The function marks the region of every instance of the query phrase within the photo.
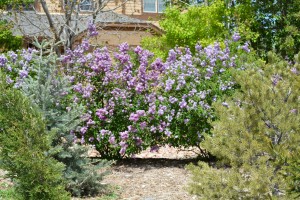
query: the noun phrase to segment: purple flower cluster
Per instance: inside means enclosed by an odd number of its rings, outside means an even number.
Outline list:
[[[98,32],[96,28],[95,23],[94,25],[92,21],[89,21],[88,26],[88,36],[91,37],[99,35],[98,34]]]
[[[3,69],[6,75],[6,82],[9,84],[13,84],[14,87],[17,88],[21,87],[24,81],[29,75],[29,74],[32,69],[31,63],[33,59],[37,52],[36,50],[30,48],[26,50],[24,49],[17,52],[9,51],[6,55],[1,53],[0,58],[0,70]]]
[[[227,93],[233,89],[235,83],[231,81],[230,73],[226,73],[229,68],[235,66],[236,55],[230,51],[229,42],[225,42],[225,49],[218,43],[206,47],[196,46],[196,52],[194,56],[189,49],[176,48],[170,51],[166,63],[159,59],[150,62],[154,54],[137,46],[132,52],[127,43],[121,44],[118,51],[112,54],[105,47],[96,49],[91,53],[87,52],[89,48],[88,40],[84,40],[74,51],[68,50],[61,60],[64,66],[73,66],[65,69],[67,76],[72,77],[73,91],[76,95],[75,102],[83,104],[90,113],[83,125],[78,131],[78,135],[93,144],[99,149],[115,149],[119,155],[123,155],[138,152],[144,146],[150,146],[154,143],[161,144],[171,141],[173,145],[197,145],[202,138],[198,135],[209,130],[209,120],[214,118],[214,113],[210,105],[221,95]],[[240,36],[236,33],[235,40]],[[89,138],[98,138],[93,141]],[[92,25],[89,29],[93,30]]]

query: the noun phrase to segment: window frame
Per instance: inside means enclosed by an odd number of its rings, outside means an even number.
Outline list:
[[[73,8],[77,8],[75,9],[79,8],[79,12],[87,13],[88,12],[94,12],[96,10],[97,6],[97,5],[94,0],[75,0],[73,1],[77,1],[75,2],[79,1],[79,3],[76,3],[75,7]],[[81,9],[82,4],[81,6],[81,4],[84,2],[87,2],[85,1],[90,2],[91,2],[90,5],[90,9],[86,10],[85,9]],[[68,0],[63,0],[63,8],[64,10],[67,4]]]
[[[78,4],[79,8],[79,11],[82,12],[93,12],[95,9],[95,5],[93,0],[80,0],[80,3]],[[86,10],[85,9],[81,9],[81,7],[84,2],[90,2],[90,4],[86,4],[82,6],[88,6],[91,8]]]
[[[160,12],[159,11],[159,4],[160,6],[159,1],[162,1],[164,4],[163,0],[154,0],[155,2],[155,11],[149,11],[145,10],[145,0],[143,0],[143,12],[146,13],[155,13],[160,14],[164,12],[162,11],[164,11],[166,7],[164,5],[164,9]]]

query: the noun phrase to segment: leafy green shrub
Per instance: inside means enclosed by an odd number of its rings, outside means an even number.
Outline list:
[[[9,172],[8,175],[15,183],[16,191],[24,199],[42,199],[46,200],[53,199],[69,199],[69,195],[64,189],[64,185],[62,177],[62,173],[64,168],[63,164],[59,163],[48,154],[51,147],[51,139],[48,137],[52,134],[47,133],[44,122],[42,119],[41,115],[28,99],[21,94],[21,92],[14,89],[9,89],[4,83],[3,77],[1,77],[0,84],[0,88],[1,92],[0,97],[0,146],[0,161],[1,159],[0,167]]]
[[[237,72],[235,78],[236,82],[241,85],[241,91],[226,101],[215,105],[219,120],[213,123],[213,127],[212,136],[207,136],[202,146],[219,159],[215,167],[210,167],[204,163],[199,162],[199,167],[195,166],[188,166],[194,176],[189,187],[191,193],[195,194],[204,199],[290,199],[295,196],[287,191],[292,191],[299,194],[299,169],[298,165],[300,148],[299,144],[300,140],[299,131],[300,116],[298,113],[300,106],[299,102],[300,86],[299,65],[300,57],[296,55],[296,64],[293,65],[281,60],[270,53],[268,60],[271,63],[262,65],[262,68],[251,69],[241,72]]]
[[[13,36],[12,31],[10,30],[12,27],[8,25],[6,21],[0,20],[0,52],[4,52],[10,50],[16,50],[21,48],[22,44],[22,37],[18,36]]]
[[[225,39],[225,37],[229,32],[225,24],[225,20],[228,12],[225,5],[223,1],[217,0],[208,6],[204,5],[190,6],[184,11],[182,11],[176,7],[171,7],[166,9],[163,19],[160,21],[160,25],[165,32],[161,37],[145,38],[142,42],[143,48],[150,50],[158,56],[162,56],[166,59],[168,50],[174,48],[178,45],[182,47],[189,47],[194,53],[194,46],[199,42],[205,47],[217,41],[222,43]]]

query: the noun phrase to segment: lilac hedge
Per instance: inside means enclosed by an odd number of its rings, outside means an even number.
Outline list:
[[[68,94],[68,102],[71,98],[70,104],[76,103],[84,106],[86,111],[82,115],[83,122],[81,126],[71,132],[74,138],[74,142],[93,144],[104,158],[119,158],[132,155],[148,147],[155,149],[161,145],[168,144],[175,147],[182,146],[198,146],[203,139],[204,133],[209,133],[211,128],[210,122],[216,119],[214,111],[211,106],[214,101],[232,93],[236,86],[231,77],[231,70],[244,67],[237,60],[239,54],[246,54],[250,51],[247,44],[240,46],[236,33],[232,41],[228,41],[224,44],[217,43],[204,48],[199,45],[195,46],[197,52],[193,55],[189,48],[177,48],[169,51],[169,55],[165,63],[160,59],[154,59],[152,53],[140,47],[132,49],[125,43],[120,45],[117,52],[111,53],[106,47],[98,48],[91,52],[90,44],[85,40],[73,50],[68,50],[59,60],[58,66],[60,73],[69,78],[72,89],[72,94]],[[34,66],[34,56],[38,56],[37,51],[30,49],[18,53],[10,52],[6,55],[0,55],[0,67],[7,75],[7,82],[17,88],[28,76],[34,77],[34,71],[30,71]],[[65,109],[72,109],[68,105]]]

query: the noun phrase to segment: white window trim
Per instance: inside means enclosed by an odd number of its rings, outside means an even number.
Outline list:
[[[158,4],[159,6],[158,0],[155,0],[155,10],[157,11],[145,11],[144,6],[145,8],[145,1],[143,0],[143,12],[146,13],[164,13],[162,12],[158,12]]]
[[[81,0],[81,1],[78,6],[79,6],[79,10],[82,12],[93,12],[95,8],[95,5],[93,0]],[[91,9],[86,10],[82,9],[81,8],[82,1],[83,3],[85,1],[90,1],[90,5],[89,5]]]
[[[86,0],[79,0],[80,2],[79,4],[75,5],[75,8],[78,8],[79,6],[79,11],[82,12],[94,12],[97,7],[97,5],[94,0],[90,0],[92,5],[91,9],[87,10],[82,10],[80,7],[81,2],[84,1]],[[66,3],[65,5],[65,0],[63,0],[63,9],[65,9]]]

